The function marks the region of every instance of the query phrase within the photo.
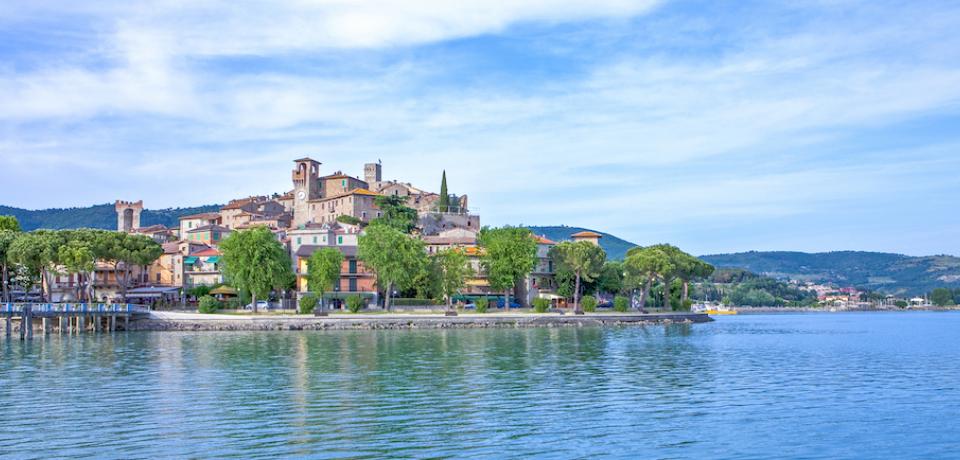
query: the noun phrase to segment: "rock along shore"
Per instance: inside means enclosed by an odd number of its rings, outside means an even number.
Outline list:
[[[326,317],[302,316],[256,316],[206,315],[186,313],[154,312],[148,317],[137,319],[131,322],[128,330],[135,331],[281,331],[437,329],[508,328],[616,326],[635,326],[680,323],[703,323],[713,321],[708,315],[699,313],[626,314],[606,314],[568,315],[502,314],[464,315],[453,317],[438,315],[383,314],[379,315],[337,315]]]

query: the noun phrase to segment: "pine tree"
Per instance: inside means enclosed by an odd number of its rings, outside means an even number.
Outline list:
[[[449,212],[450,206],[450,199],[448,191],[446,174],[444,169],[442,180],[440,192],[440,197],[438,207],[439,212]]]

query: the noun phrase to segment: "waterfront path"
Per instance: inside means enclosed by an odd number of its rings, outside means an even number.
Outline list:
[[[699,313],[599,313],[580,315],[513,313],[463,314],[457,316],[447,316],[440,314],[385,313],[381,314],[335,314],[325,317],[301,315],[234,315],[169,312],[152,312],[148,317],[135,319],[130,325],[130,330],[174,330],[197,331],[264,330],[339,330],[362,329],[436,329],[459,328],[564,327],[640,325],[670,323],[700,323],[712,321],[708,315]]]

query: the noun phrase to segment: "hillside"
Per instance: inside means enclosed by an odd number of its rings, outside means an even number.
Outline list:
[[[43,228],[50,229],[89,228],[116,229],[117,221],[115,209],[113,204],[104,204],[81,208],[50,209],[40,210],[28,210],[0,205],[0,215],[12,215],[16,217],[25,231]],[[219,204],[198,207],[154,210],[144,210],[141,216],[141,226],[147,226],[161,224],[171,227],[179,226],[179,217],[186,215],[219,210]]]
[[[960,258],[946,255],[940,256],[913,257],[897,254],[844,251],[826,253],[774,252],[752,252],[701,256],[702,259],[718,267],[741,268],[776,278],[808,281],[863,288],[891,294],[918,295],[926,293],[937,287],[960,287]]]
[[[607,233],[596,231],[603,235],[600,241],[601,245],[606,252],[609,259],[616,260],[622,260],[625,256],[627,251],[637,245]],[[551,240],[559,242],[565,240],[569,240],[571,235],[586,230],[597,231],[579,227],[557,226],[527,226],[531,231],[538,235],[542,235]]]

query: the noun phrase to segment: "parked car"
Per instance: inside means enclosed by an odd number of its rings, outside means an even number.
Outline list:
[[[511,299],[510,304],[510,308],[521,308],[521,304]],[[505,302],[504,304],[504,299],[500,298],[497,302],[497,308],[504,308]]]
[[[256,307],[257,310],[269,310],[274,309],[268,301],[258,301]],[[253,311],[254,307],[253,303],[249,303],[243,308],[246,310]]]

